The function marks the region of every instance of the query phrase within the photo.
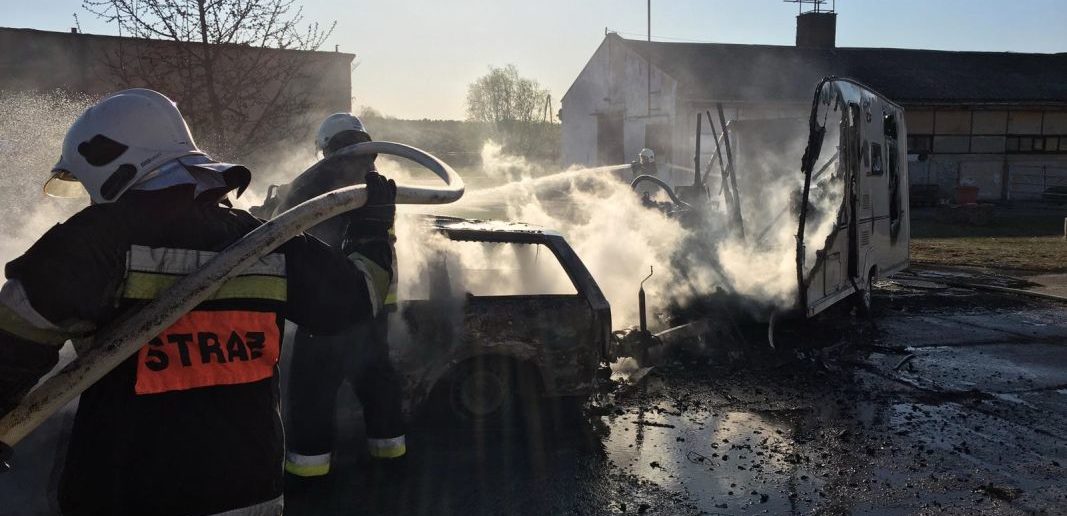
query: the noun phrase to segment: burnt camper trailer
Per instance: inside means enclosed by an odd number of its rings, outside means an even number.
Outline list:
[[[902,108],[866,86],[848,79],[826,78],[816,86],[810,115],[803,117],[726,120],[720,105],[717,118],[711,109],[697,117],[695,161],[701,172],[690,169],[693,185],[672,187],[658,178],[638,177],[633,184],[655,184],[667,191],[672,202],[659,205],[689,226],[697,225],[711,246],[725,240],[737,241],[754,255],[795,254],[795,298],[790,302],[768,304],[753,298],[746,312],[760,322],[766,322],[772,314],[786,311],[810,317],[851,296],[863,311],[869,308],[872,282],[907,267],[909,258],[908,177],[905,143],[907,132]],[[702,120],[718,121],[709,125],[711,159],[701,159]],[[730,277],[722,276],[725,293],[734,292]],[[715,260],[713,252],[707,251],[702,259]]]
[[[865,86],[849,79],[827,78],[817,85],[809,118],[737,120],[725,124],[723,143],[729,142],[733,152],[724,156],[727,164],[722,190],[731,224],[738,225],[752,248],[758,251],[777,235],[795,236],[797,296],[795,308],[809,318],[851,296],[862,310],[869,310],[871,286],[875,280],[906,268],[909,257],[908,175],[905,143],[907,134],[903,108]],[[794,195],[786,208],[768,210],[765,206],[783,204],[770,200],[781,195]]]
[[[804,184],[798,219],[796,264],[799,289],[798,306],[810,317],[853,295],[862,309],[869,309],[873,281],[908,267],[910,235],[906,146],[907,133],[903,109],[885,97],[852,80],[831,78],[821,82],[815,92],[809,123],[809,136],[802,163]],[[820,212],[819,196],[842,199],[835,212]],[[814,228],[821,223],[833,225],[824,239],[814,238]]]

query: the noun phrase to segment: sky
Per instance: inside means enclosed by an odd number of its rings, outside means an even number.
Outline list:
[[[466,87],[493,66],[515,65],[523,76],[533,78],[550,90],[555,106],[610,29],[632,39],[646,37],[646,0],[303,0],[305,20],[338,24],[323,49],[355,53],[357,66],[352,74],[354,106],[368,105],[388,115],[404,118],[464,118]],[[844,47],[885,47],[1028,52],[1067,52],[1067,5],[1061,0],[839,0],[837,45]],[[793,45],[797,5],[777,0],[652,0],[652,39],[709,42]],[[117,30],[82,9],[80,0],[0,0],[0,26],[69,31],[77,13],[83,33],[115,34]]]

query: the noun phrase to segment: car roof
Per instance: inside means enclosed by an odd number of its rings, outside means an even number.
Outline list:
[[[528,244],[545,243],[552,237],[562,237],[559,233],[539,226],[518,222],[488,220],[468,219],[456,217],[438,216],[418,216],[422,223],[443,234],[451,240],[495,242],[504,243],[523,243]]]

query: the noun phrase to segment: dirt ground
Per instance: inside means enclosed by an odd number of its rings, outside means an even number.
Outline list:
[[[569,403],[552,404],[523,424],[492,429],[469,429],[448,418],[426,416],[415,420],[409,434],[409,457],[404,469],[372,468],[363,450],[359,410],[346,403],[335,469],[323,482],[287,485],[287,514],[534,514],[1063,514],[1067,500],[1067,326],[1067,305],[1027,297],[946,286],[945,277],[1009,286],[1026,284],[1012,278],[949,270],[917,270],[878,285],[871,321],[838,311],[808,325],[782,328],[776,353],[754,341],[752,353],[731,365],[686,355],[654,370],[637,385],[609,389],[579,410]],[[0,477],[0,515],[51,514],[48,494],[54,457],[61,448],[64,418],[19,445],[17,470]]]

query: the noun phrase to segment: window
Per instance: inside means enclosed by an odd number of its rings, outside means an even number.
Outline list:
[[[901,213],[901,190],[898,159],[899,150],[897,136],[897,123],[895,115],[885,115],[884,127],[886,158],[887,156],[889,209],[891,238],[894,242],[899,234]]]
[[[971,150],[971,136],[953,136],[955,135],[943,136],[939,135],[934,138],[934,151],[938,154],[950,154],[969,153]]]
[[[971,153],[998,154],[1003,154],[1005,151],[1005,136],[975,136],[971,138]]]
[[[882,154],[882,145],[879,143],[871,143],[871,162],[870,175],[882,175],[884,172]]]
[[[1020,145],[1020,141],[1019,137],[1008,137],[1006,140],[1006,152],[1018,152]]]
[[[1006,152],[1011,153],[1054,153],[1067,152],[1067,135],[1048,136],[1038,135],[1011,135],[1006,138]]]
[[[920,154],[933,152],[933,137],[930,135],[908,135],[907,140],[907,152],[910,154]]]
[[[576,288],[551,250],[539,244],[526,244],[450,241],[444,259],[453,292],[462,292],[477,296],[524,295],[576,295]]]

